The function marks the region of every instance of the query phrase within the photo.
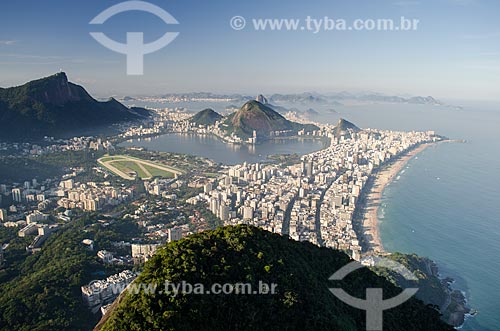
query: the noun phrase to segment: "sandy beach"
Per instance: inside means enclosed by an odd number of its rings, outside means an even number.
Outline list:
[[[383,167],[380,171],[371,176],[368,182],[363,200],[359,218],[361,223],[361,234],[363,238],[363,250],[367,253],[380,253],[384,252],[384,248],[380,239],[378,224],[378,211],[382,198],[382,194],[385,188],[398,174],[411,159],[431,145],[431,143],[421,145]]]

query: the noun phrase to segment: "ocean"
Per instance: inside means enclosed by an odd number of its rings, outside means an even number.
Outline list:
[[[424,129],[425,122],[439,133],[456,139],[466,139],[467,143],[443,143],[427,149],[409,162],[394,182],[384,190],[382,206],[379,210],[381,239],[386,250],[392,252],[416,253],[431,258],[439,264],[441,274],[455,279],[454,288],[464,291],[471,307],[479,312],[474,318],[468,318],[461,330],[470,331],[500,331],[500,288],[499,284],[500,254],[500,111],[493,109],[482,109],[478,107],[462,111],[422,109],[409,111],[409,120],[398,123],[393,120],[390,126],[406,129]]]
[[[479,312],[476,316],[467,320],[462,331],[500,331],[500,325],[500,150],[500,104],[484,103],[458,102],[465,110],[456,110],[450,107],[400,104],[383,104],[334,106],[338,114],[325,113],[315,121],[335,123],[340,116],[363,128],[402,130],[433,130],[452,139],[466,139],[467,143],[442,143],[429,148],[410,161],[394,182],[389,185],[384,192],[382,206],[379,210],[381,239],[386,250],[392,252],[416,253],[430,258],[438,263],[442,276],[455,278],[454,287],[464,291],[471,307]],[[223,162],[223,156],[233,154],[227,161],[233,164],[249,157],[247,153],[232,153],[219,146],[217,153]],[[279,153],[275,146],[268,146],[261,152],[254,153],[250,159],[267,154]],[[320,111],[332,108],[327,105],[321,106],[307,105],[303,109],[312,108]],[[301,153],[318,146],[296,146],[292,149],[299,147]],[[290,146],[282,146],[282,152],[286,152]],[[296,107],[296,105],[281,105],[287,107]]]

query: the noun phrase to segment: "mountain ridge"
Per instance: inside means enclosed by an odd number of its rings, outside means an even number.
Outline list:
[[[70,131],[101,127],[123,121],[137,120],[149,116],[142,110],[131,110],[113,98],[101,103],[93,98],[82,86],[69,82],[66,73],[62,72],[57,74],[28,82],[22,85],[13,87],[0,89],[0,122],[9,124],[0,131],[0,138],[39,138],[45,135],[61,135]]]
[[[345,101],[354,101],[364,103],[389,103],[402,104],[425,105],[438,106],[460,110],[464,108],[460,106],[449,104],[432,96],[412,96],[392,95],[368,91],[364,92],[353,92],[341,91],[322,94],[318,93],[309,92],[285,94],[273,94],[266,98],[267,103],[277,105],[297,104],[308,105],[320,105],[343,106]],[[160,97],[181,99],[185,101],[191,99],[207,98],[224,99],[234,103],[244,102],[255,99],[252,96],[243,94],[220,94],[208,92],[193,92],[189,93],[169,93],[160,95]]]

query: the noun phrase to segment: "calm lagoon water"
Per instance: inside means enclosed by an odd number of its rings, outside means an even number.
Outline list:
[[[292,154],[296,153],[301,155],[313,152],[322,149],[324,143],[320,140],[306,139],[288,139],[268,141],[262,143],[254,146],[246,145],[232,145],[224,143],[214,136],[209,135],[181,134],[174,133],[159,136],[154,138],[140,139],[135,139],[124,142],[119,145],[124,147],[135,146],[145,147],[149,150],[178,153],[182,153],[205,157],[224,164],[237,164],[245,162],[261,162],[266,160],[269,155],[282,154]]]

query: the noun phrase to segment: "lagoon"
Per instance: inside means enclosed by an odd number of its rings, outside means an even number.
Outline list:
[[[258,162],[265,162],[269,155],[286,154],[295,154],[304,155],[322,149],[324,145],[324,141],[317,139],[305,138],[287,139],[271,140],[255,145],[242,145],[228,144],[211,135],[203,135],[179,133],[170,133],[151,138],[133,139],[124,142],[119,145],[121,147],[130,147],[132,146],[143,147],[149,150],[164,152],[180,153],[194,155],[203,157],[228,165],[239,164],[245,162],[253,163]]]

